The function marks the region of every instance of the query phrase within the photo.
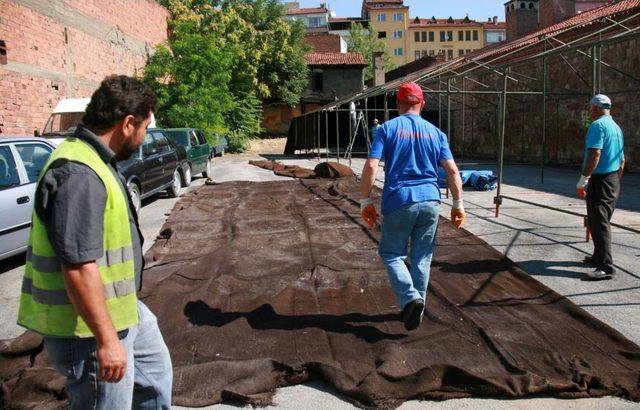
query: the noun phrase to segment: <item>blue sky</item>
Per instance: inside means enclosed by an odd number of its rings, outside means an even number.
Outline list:
[[[409,13],[412,18],[418,16],[422,18],[434,16],[438,18],[447,18],[452,15],[455,18],[462,18],[468,13],[471,19],[482,21],[491,16],[498,16],[500,21],[504,21],[504,2],[507,0],[405,0],[404,4],[410,7]],[[302,7],[318,7],[321,2],[327,2],[332,10],[336,12],[338,17],[351,17],[360,15],[362,0],[297,0]]]

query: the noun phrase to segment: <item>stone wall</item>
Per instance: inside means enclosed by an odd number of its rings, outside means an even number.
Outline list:
[[[152,0],[0,0],[0,40],[6,43],[8,64],[0,65],[0,135],[32,135],[35,129],[42,129],[52,109],[60,99],[89,97],[104,77],[112,73],[132,75],[140,74],[155,46],[167,39],[167,10]]]

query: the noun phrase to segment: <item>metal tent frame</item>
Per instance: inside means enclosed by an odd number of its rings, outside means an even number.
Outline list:
[[[497,110],[497,128],[498,151],[497,156],[498,180],[497,191],[494,200],[496,218],[500,212],[500,207],[505,199],[529,204],[577,216],[583,215],[562,209],[534,203],[502,194],[504,162],[505,134],[507,119],[507,101],[527,98],[538,98],[541,112],[540,125],[540,181],[544,185],[546,160],[545,151],[547,140],[547,106],[550,98],[588,97],[601,91],[603,69],[610,70],[630,80],[631,87],[618,93],[640,93],[640,78],[602,60],[602,47],[640,38],[640,0],[623,0],[580,14],[560,23],[505,44],[501,43],[481,49],[462,57],[436,64],[380,86],[373,87],[354,94],[296,118],[292,124],[293,143],[286,149],[295,151],[300,134],[301,123],[306,130],[312,123],[313,143],[306,146],[320,157],[322,147],[321,134],[324,130],[325,161],[334,156],[340,162],[341,114],[348,116],[350,102],[364,105],[363,111],[368,125],[371,113],[383,113],[385,122],[396,111],[394,94],[402,83],[412,81],[421,85],[425,93],[425,98],[438,98],[438,124],[442,128],[442,111],[446,112],[446,132],[451,139],[452,133],[451,115],[454,110],[462,111],[461,134],[464,138],[465,130],[464,112],[468,109],[474,110],[482,107],[471,105],[468,99],[473,98]],[[556,91],[548,80],[549,61],[553,58],[559,58],[584,83],[589,86],[589,92],[569,91]],[[583,78],[566,57],[564,53],[573,53],[590,63],[590,79]],[[540,77],[532,77],[516,70],[534,64],[541,65]],[[330,148],[330,121],[335,121],[335,155]],[[636,233],[640,231],[616,224],[611,225]],[[461,157],[464,163],[464,150]]]

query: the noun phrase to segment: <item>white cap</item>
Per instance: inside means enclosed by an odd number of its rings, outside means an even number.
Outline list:
[[[610,109],[612,104],[611,99],[605,95],[601,94],[598,94],[593,97],[590,102],[591,105],[599,107],[605,109]]]

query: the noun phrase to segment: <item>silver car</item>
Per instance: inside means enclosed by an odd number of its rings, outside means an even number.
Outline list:
[[[25,251],[27,247],[37,179],[51,153],[55,149],[55,145],[46,139],[33,137],[0,137],[0,260],[7,258]]]

